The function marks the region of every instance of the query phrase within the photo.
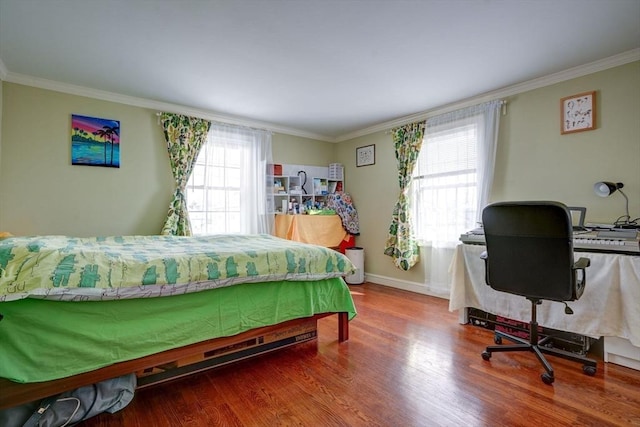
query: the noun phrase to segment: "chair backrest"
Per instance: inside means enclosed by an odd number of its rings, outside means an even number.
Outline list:
[[[576,298],[571,215],[563,203],[549,201],[534,202],[504,202],[491,204],[484,209],[482,215],[488,258],[486,262],[486,283],[494,289],[531,298],[560,301],[570,301]]]

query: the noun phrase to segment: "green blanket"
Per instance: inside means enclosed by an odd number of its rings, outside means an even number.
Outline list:
[[[355,268],[345,256],[328,248],[285,240],[268,235],[217,235],[193,237],[161,236],[135,236],[78,238],[59,236],[14,237],[0,240],[0,302],[32,297],[71,301],[101,300],[163,296],[194,292],[236,284],[285,280],[305,281],[345,276],[353,272]]]
[[[102,301],[68,302],[27,298],[0,304],[0,311],[5,317],[0,323],[0,377],[19,382],[35,382],[51,380],[89,371],[118,362],[132,359],[217,337],[230,336],[252,329],[321,313],[347,312],[352,319],[357,313],[348,287],[340,277],[326,280],[297,282],[287,281],[243,284],[165,298],[147,298]]]

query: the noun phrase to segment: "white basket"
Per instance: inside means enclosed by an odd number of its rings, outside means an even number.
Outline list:
[[[351,247],[345,249],[345,254],[348,259],[352,262],[356,270],[353,274],[348,275],[343,279],[349,284],[362,284],[364,281],[364,249],[361,247]]]
[[[334,163],[329,165],[329,169],[328,178],[334,180],[342,180],[343,178],[343,168],[342,164],[336,163]]]

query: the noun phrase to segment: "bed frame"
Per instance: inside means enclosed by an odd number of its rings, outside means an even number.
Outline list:
[[[108,379],[136,372],[140,379],[138,387],[144,387],[250,357],[315,338],[315,328],[319,319],[336,314],[338,318],[338,339],[340,343],[349,339],[348,312],[317,314],[311,317],[296,319],[274,325],[251,330],[229,337],[217,338],[169,350],[133,360],[121,362],[93,371],[55,380],[35,383],[18,383],[0,378],[0,409],[7,408],[34,401]],[[232,352],[228,349],[247,347],[246,343],[253,341],[260,342],[263,336],[276,336],[301,327],[308,327],[309,321],[313,323],[314,333],[304,333],[289,340],[282,340],[281,345],[257,345],[250,351]],[[197,360],[200,362],[188,365],[180,362],[187,360]],[[227,357],[206,357],[223,352]],[[237,357],[229,356],[234,353]]]

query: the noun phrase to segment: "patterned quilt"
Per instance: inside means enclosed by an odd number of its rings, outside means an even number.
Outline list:
[[[209,289],[241,283],[287,280],[305,281],[344,276],[353,273],[354,267],[345,256],[328,248],[280,239],[269,235],[217,235],[193,237],[161,236],[133,236],[78,238],[62,236],[13,237],[0,240],[0,302],[31,297],[75,301],[165,296]]]
[[[358,214],[351,197],[348,193],[336,193],[334,194],[330,194],[327,198],[327,206],[332,209],[334,209],[341,218],[344,229],[351,235],[360,235]]]

